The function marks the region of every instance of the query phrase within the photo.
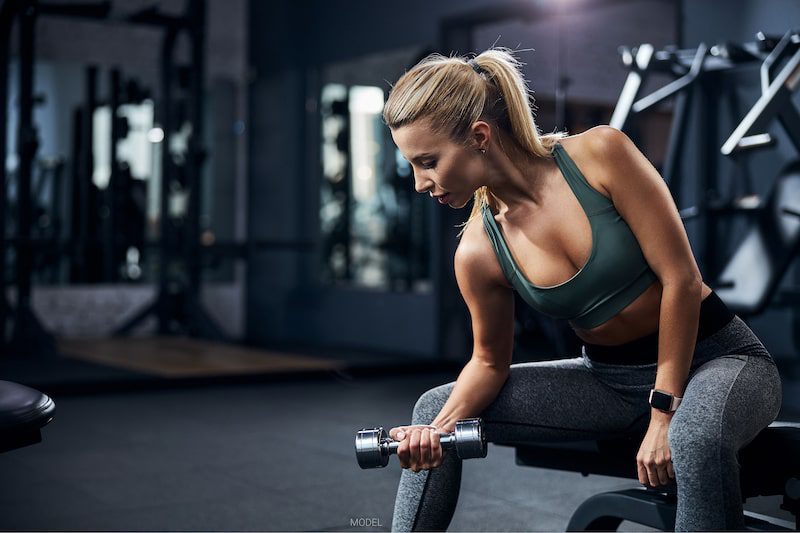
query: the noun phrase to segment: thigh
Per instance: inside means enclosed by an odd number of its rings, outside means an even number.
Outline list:
[[[484,422],[488,441],[499,443],[513,443],[570,440],[582,440],[641,433],[646,426],[649,408],[645,403],[638,401],[608,385],[586,366],[581,358],[515,364],[511,366],[509,377],[495,399],[480,415]],[[420,400],[415,411],[425,410],[434,417],[445,403],[454,386],[454,382],[429,390]],[[421,410],[422,405],[435,408]]]
[[[639,434],[646,424],[648,413],[647,405],[643,405],[601,379],[585,365],[582,358],[528,363],[512,365],[510,376],[498,396],[482,415],[490,429],[495,442],[578,440],[604,438],[628,434]]]
[[[718,450],[722,447],[736,451],[751,440],[776,417],[781,405],[781,385],[780,378],[774,363],[768,355],[734,355],[721,356],[704,363],[691,373],[684,394],[684,398],[670,425],[670,441],[674,452],[675,447],[694,450],[710,444]]]

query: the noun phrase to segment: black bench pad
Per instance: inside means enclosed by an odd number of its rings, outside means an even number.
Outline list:
[[[0,453],[41,441],[40,429],[52,420],[55,412],[55,404],[50,397],[37,390],[16,383],[5,381],[0,381]]]

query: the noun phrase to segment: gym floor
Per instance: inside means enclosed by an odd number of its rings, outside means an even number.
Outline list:
[[[415,374],[340,372],[257,383],[223,384],[121,392],[55,394],[57,418],[43,430],[43,443],[0,455],[0,469],[4,481],[0,490],[0,530],[97,530],[292,531],[389,530],[400,468],[394,459],[386,469],[362,470],[356,466],[352,439],[359,428],[371,425],[391,426],[407,422],[415,399],[428,388],[455,379],[456,370]],[[466,462],[461,494],[451,531],[563,531],[573,510],[584,500],[597,492],[637,486],[635,481],[515,466],[513,449],[491,445],[487,459]],[[747,502],[748,510],[776,509],[775,499],[761,498]],[[622,530],[639,531],[644,527],[624,522]],[[800,420],[796,413],[782,413],[784,419]],[[373,527],[359,527],[359,519],[363,519]]]

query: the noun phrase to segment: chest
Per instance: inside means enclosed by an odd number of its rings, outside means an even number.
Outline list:
[[[588,217],[571,188],[562,177],[561,182],[552,187],[541,206],[514,214],[506,220],[496,216],[497,223],[501,226],[507,244],[517,265],[528,281],[539,287],[551,287],[565,283],[574,276],[587,262],[591,256],[593,243],[591,224]]]

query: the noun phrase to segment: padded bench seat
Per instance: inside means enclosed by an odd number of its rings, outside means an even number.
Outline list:
[[[795,515],[794,529],[800,529],[800,423],[774,422],[740,451],[742,499],[758,496],[784,495],[782,507]],[[517,465],[579,472],[585,475],[594,474],[633,479],[638,481],[635,458],[641,441],[640,437],[627,439],[525,444],[504,443],[500,445],[515,447]],[[676,500],[674,492],[655,490],[642,487],[599,494],[590,498],[575,511],[567,528],[568,531],[594,530],[615,530],[624,519],[663,530],[674,530]],[[789,524],[773,521],[768,522],[752,514],[747,517],[748,527],[757,530],[792,529]]]
[[[40,442],[41,438],[41,429],[53,419],[55,408],[53,400],[48,396],[37,390],[16,383],[5,381],[0,381],[0,453]]]

